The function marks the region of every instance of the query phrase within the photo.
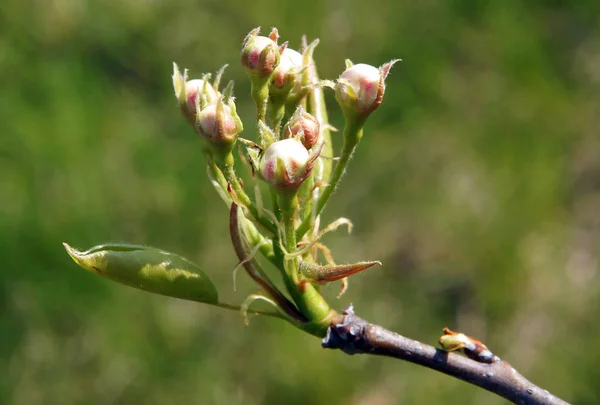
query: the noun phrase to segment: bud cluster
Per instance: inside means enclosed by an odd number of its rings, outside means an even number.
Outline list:
[[[218,91],[219,82],[225,66],[221,69],[212,85],[209,81],[211,74],[206,74],[200,79],[187,80],[188,72],[186,68],[182,74],[177,65],[174,62],[173,84],[176,97],[183,115],[194,127],[197,133],[207,140],[209,147],[218,159],[223,160],[228,158],[243,128],[243,124],[236,111],[236,107],[231,93],[233,84],[228,85],[223,94]]]
[[[255,312],[283,317],[302,330],[323,337],[337,315],[314,285],[341,279],[345,290],[347,277],[380,263],[376,261],[364,261],[352,264],[336,265],[329,250],[319,240],[324,234],[344,224],[350,226],[350,221],[342,217],[320,230],[320,214],[336,188],[361,137],[366,118],[381,104],[385,89],[385,79],[395,60],[377,68],[363,64],[354,65],[348,61],[347,68],[335,83],[319,79],[313,57],[318,39],[308,45],[304,38],[299,52],[290,48],[287,42],[279,45],[279,32],[274,28],[268,36],[261,36],[257,27],[243,41],[240,59],[251,83],[251,95],[256,107],[256,141],[240,138],[243,127],[233,96],[233,81],[221,90],[219,85],[225,66],[218,71],[213,80],[209,73],[189,80],[187,68],[182,71],[174,62],[172,80],[176,98],[183,116],[205,142],[210,180],[224,201],[230,206],[229,227],[232,243],[243,268],[261,288],[261,293],[252,295],[238,308],[245,315],[251,302],[260,298],[277,307],[277,312]],[[153,248],[129,245],[101,245],[82,253],[65,245],[68,252],[80,266],[98,272],[116,281],[152,292],[233,309],[235,305],[222,303],[213,284],[197,266],[182,257]],[[238,141],[245,147],[253,178],[258,177],[270,186],[271,210],[263,206],[258,183],[254,199],[249,196],[235,170],[234,148]],[[333,151],[323,87],[334,87],[337,101],[345,117],[344,144],[338,157]],[[281,292],[278,284],[272,282],[254,258],[259,252],[281,271],[287,293]],[[446,348],[463,341],[445,337],[442,343]],[[323,265],[316,262],[319,249],[329,264]]]
[[[242,44],[241,62],[252,84],[252,93],[257,105],[259,136],[258,151],[250,145],[249,155],[261,178],[274,187],[296,189],[311,173],[312,164],[322,150],[324,142],[321,132],[323,125],[316,117],[304,108],[306,97],[314,86],[319,86],[319,80],[309,74],[316,71],[311,57],[318,40],[308,46],[304,43],[302,53],[288,47],[288,42],[278,45],[279,33],[274,27],[268,36],[260,36],[260,29],[256,28],[247,35]],[[173,85],[183,114],[201,136],[207,140],[212,150],[223,156],[230,153],[243,127],[230,94],[223,95],[219,92],[218,85],[222,71],[217,75],[217,79],[211,84],[209,73],[199,79],[187,80],[187,68],[182,74],[174,63]],[[347,119],[361,123],[381,104],[385,90],[385,80],[395,60],[378,68],[365,64],[354,64],[347,59],[345,70],[331,87],[335,89],[336,99]],[[270,115],[266,114],[268,98],[270,107],[278,110]],[[280,122],[286,113],[291,115],[282,128]],[[331,82],[320,82],[326,85]]]

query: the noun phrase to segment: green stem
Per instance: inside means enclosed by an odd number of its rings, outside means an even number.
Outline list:
[[[278,206],[278,196],[277,191],[275,188],[271,187],[270,186],[269,191],[272,202],[272,207],[274,214],[278,221],[281,221],[281,212]]]
[[[253,249],[256,246],[260,246],[259,250],[264,257],[270,261],[273,265],[278,266],[279,262],[278,262],[274,252],[273,244],[272,240],[263,236],[250,221],[245,218],[243,218],[240,225],[243,229],[248,242]]]
[[[331,172],[333,153],[333,148],[326,104],[323,89],[319,87],[317,87],[311,90],[307,98],[308,104],[307,108],[309,113],[316,117],[320,125],[324,142],[324,146],[321,155],[329,159],[319,158],[323,164],[323,169],[322,178],[316,180],[321,181],[328,182]],[[319,79],[314,62],[309,71],[312,83],[317,83]]]
[[[319,171],[316,169],[323,169],[317,166],[322,162],[315,162],[313,169],[313,175],[309,176],[301,185],[299,189],[299,197],[303,201],[302,214],[302,219],[305,220],[308,216],[311,221],[311,229],[312,227],[312,223],[314,219],[312,215],[313,207],[313,200],[311,196],[313,192],[312,189],[315,181],[316,173]]]
[[[295,227],[295,217],[299,207],[297,193],[295,192],[290,195],[280,195],[279,203],[282,214],[284,233],[284,245],[285,249],[288,253],[292,253],[296,251],[296,244],[297,246]],[[298,282],[299,269],[297,257],[290,259],[285,259],[285,265],[287,275],[296,283]]]
[[[228,183],[230,184],[240,203],[242,203],[250,212],[254,219],[270,232],[276,235],[277,231],[276,226],[268,220],[265,216],[261,215],[252,201],[242,187],[234,171],[233,165],[227,164],[221,164],[219,167]]]
[[[363,123],[349,120],[347,118],[344,133],[344,142],[341,155],[336,165],[329,182],[319,199],[314,217],[319,216],[333,193],[336,189],[343,175],[356,147],[363,135]],[[309,232],[312,221],[311,217],[305,218],[296,231],[296,238],[301,239],[308,230]]]
[[[227,190],[227,182],[222,173],[217,166],[211,154],[207,152],[209,177],[215,188],[218,194],[226,205],[229,207],[232,202],[231,198]]]
[[[257,111],[257,122],[261,121],[265,122],[269,92],[268,84],[268,80],[260,85],[252,83],[251,90],[251,94],[254,101],[256,105]]]
[[[311,178],[312,182],[310,189],[314,183],[328,182],[331,174],[333,151],[333,147],[331,139],[331,134],[323,89],[317,85],[310,91],[305,99],[306,103],[307,111],[317,119],[320,125],[321,133],[324,143],[321,155],[316,160]],[[312,230],[317,234],[319,229],[315,229],[315,222],[317,217],[313,211],[313,204],[317,203],[320,196],[320,190],[314,190],[315,200],[308,194],[303,220],[304,227],[308,230]],[[319,77],[317,72],[315,63],[310,63],[308,68],[305,73],[305,79],[308,83],[315,84],[319,82]]]
[[[267,117],[267,125],[275,132],[276,139],[280,139],[281,133],[281,123],[284,117],[285,113],[285,103],[278,103],[270,99],[268,104],[269,106]]]
[[[298,257],[283,258],[283,262],[285,270],[285,275],[284,280],[289,292],[301,313],[308,319],[308,325],[304,329],[318,336],[324,336],[331,319],[336,313],[329,305],[316,289],[299,271],[299,261]],[[285,240],[284,243],[285,250],[289,253],[294,253],[296,250],[296,240],[295,219],[298,209],[298,200],[296,192],[280,194],[279,204],[282,214]]]

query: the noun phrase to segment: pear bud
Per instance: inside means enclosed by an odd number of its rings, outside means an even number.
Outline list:
[[[202,79],[195,79],[187,81],[185,86],[186,90],[186,101],[185,106],[187,114],[195,117],[196,111],[196,100],[206,96],[206,102],[209,104],[215,103],[218,99],[218,95],[213,86],[209,83],[207,77]]]
[[[272,74],[270,89],[272,94],[281,94],[286,96],[291,91],[295,93],[299,93],[301,86],[301,73],[303,66],[303,56],[298,52],[289,48],[285,48],[281,55],[279,64]]]
[[[207,103],[215,103],[219,96],[213,85],[208,82],[210,75],[206,75],[201,79],[186,80],[188,72],[185,68],[183,75],[180,71],[176,63],[173,63],[174,72],[172,77],[176,97],[180,105],[183,115],[192,122],[196,115],[196,100],[204,98]]]
[[[312,157],[304,146],[298,141],[294,139],[285,139],[273,143],[269,146],[260,160],[259,171],[262,178],[274,187],[282,189],[290,189],[295,190],[310,174],[312,167],[312,163],[316,156]]]
[[[295,138],[302,142],[303,146],[308,150],[314,147],[320,140],[320,126],[318,121],[314,116],[310,114],[300,105],[284,127],[283,132],[283,138]]]
[[[336,99],[347,117],[354,117],[364,119],[372,112],[379,107],[383,99],[385,88],[385,80],[391,68],[398,60],[393,60],[378,68],[365,64],[359,64],[353,65],[351,61],[346,61],[347,67],[335,84],[335,91]]]
[[[237,114],[233,100],[232,98],[226,106],[220,98],[215,104],[207,105],[202,109],[197,105],[198,110],[196,122],[196,126],[198,131],[209,143],[213,150],[218,153],[223,158],[228,156],[233,148],[239,135],[243,129],[242,121]]]
[[[258,36],[259,28],[251,31],[246,37],[243,43],[241,55],[241,62],[249,76],[254,76],[262,78],[270,77],[273,72],[280,62],[280,52],[277,43],[271,37]],[[270,36],[276,38],[276,34]]]

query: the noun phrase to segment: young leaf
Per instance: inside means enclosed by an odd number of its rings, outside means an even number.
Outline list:
[[[151,247],[120,244],[108,244],[95,246],[84,252],[81,252],[63,242],[66,251],[77,264],[87,270],[126,285],[154,293],[183,299],[214,304],[218,303],[218,294],[216,288],[203,270],[193,263],[181,256]]]

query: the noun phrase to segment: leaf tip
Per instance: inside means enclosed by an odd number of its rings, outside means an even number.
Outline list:
[[[80,262],[81,252],[71,246],[68,243],[64,242],[62,244],[65,249],[70,257],[78,264],[81,265]]]
[[[65,249],[70,256],[71,256],[77,252],[77,253],[79,252],[68,244],[69,243],[63,242],[62,244]]]

